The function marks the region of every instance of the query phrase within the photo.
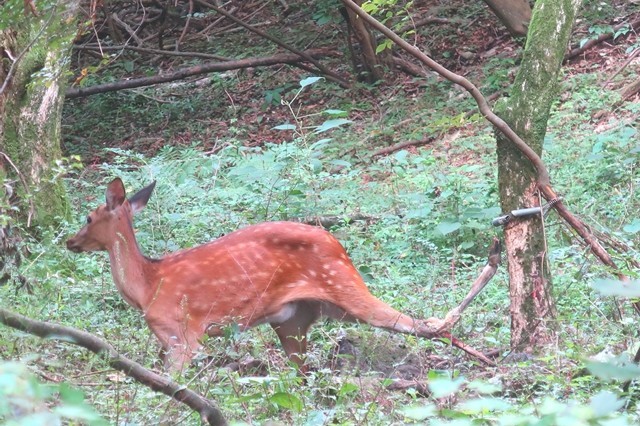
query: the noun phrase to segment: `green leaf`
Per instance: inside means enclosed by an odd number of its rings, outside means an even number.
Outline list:
[[[465,380],[462,376],[455,379],[441,378],[430,380],[428,386],[431,391],[434,398],[440,398],[448,396],[458,391]]]
[[[630,364],[622,366],[606,362],[588,361],[586,364],[587,369],[594,375],[605,380],[611,380],[615,379],[623,381],[635,379],[640,377],[640,366],[634,364]]]
[[[443,235],[447,235],[461,228],[461,223],[459,222],[442,222],[436,226],[436,230],[440,232]]]
[[[402,413],[406,418],[417,421],[421,421],[434,416],[437,414],[436,407],[432,404],[428,404],[430,405],[411,407],[405,408],[401,410]]]
[[[318,172],[322,171],[322,163],[319,159],[315,158],[311,158],[310,161],[311,170],[315,173],[320,173]]]
[[[314,77],[309,77],[304,79],[300,81],[300,86],[304,88],[305,87],[315,83],[320,80],[324,78],[322,77],[318,77],[312,76]]]
[[[501,391],[501,386],[480,381],[471,381],[467,386],[467,388],[473,390],[481,394],[492,394]]]
[[[302,401],[297,397],[291,393],[283,392],[278,392],[273,395],[269,398],[270,402],[271,402],[283,408],[289,409],[296,412],[301,412],[303,407]]]
[[[54,408],[53,412],[63,417],[70,419],[80,420],[84,420],[93,424],[107,424],[92,408],[88,406],[78,405],[63,405]]]
[[[502,399],[498,398],[477,398],[464,401],[461,405],[460,403],[460,408],[465,411],[473,413],[480,413],[488,411],[504,411],[510,409],[511,405]]]
[[[347,161],[338,159],[337,159],[329,161],[331,165],[342,167],[349,168],[351,167],[351,163]]]
[[[325,138],[320,140],[319,140],[311,145],[310,148],[312,150],[316,150],[323,147],[333,139],[329,138]]]
[[[61,398],[65,403],[72,404],[80,404],[84,402],[84,395],[82,391],[74,388],[63,382],[60,386],[59,390]]]
[[[636,297],[640,297],[640,280],[635,280],[626,282],[614,279],[596,279],[591,286],[603,296],[616,296],[629,298]]]
[[[296,128],[296,126],[292,124],[283,124],[274,127],[271,129],[278,130],[295,130]]]
[[[338,392],[338,396],[343,396],[354,393],[355,392],[359,390],[358,386],[352,383],[346,382],[340,388]]]
[[[334,119],[325,121],[324,123],[316,128],[315,133],[321,133],[340,126],[347,124],[352,123],[352,121],[347,119],[339,118],[341,119]]]
[[[596,417],[601,417],[606,416],[615,412],[624,406],[625,402],[617,398],[615,394],[607,391],[601,391],[593,397],[589,405],[593,410]]]
[[[343,110],[333,109],[329,109],[324,111],[323,112],[323,113],[331,115],[346,115],[347,113],[347,112]]]
[[[623,229],[625,232],[634,234],[640,231],[640,219],[634,219],[634,221],[629,224],[624,226]]]

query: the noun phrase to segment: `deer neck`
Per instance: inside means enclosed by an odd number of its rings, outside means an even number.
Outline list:
[[[147,276],[147,272],[149,260],[142,254],[139,247],[132,226],[117,230],[112,244],[108,249],[113,279],[117,288],[127,303],[141,311],[147,304],[152,291],[148,283]]]

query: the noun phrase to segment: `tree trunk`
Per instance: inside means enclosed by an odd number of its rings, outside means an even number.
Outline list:
[[[527,34],[527,30],[531,17],[531,8],[528,0],[484,0],[493,12],[506,27],[511,34],[515,36],[523,36]]]
[[[45,227],[53,225],[68,215],[68,204],[63,184],[56,170],[56,161],[60,159],[60,122],[63,99],[63,89],[72,39],[76,33],[75,25],[70,25],[70,18],[74,17],[79,1],[75,0],[51,6],[44,2],[37,4],[43,9],[37,10],[32,2],[13,2],[12,7],[3,9],[3,28],[0,32],[0,48],[3,60],[0,66],[0,158],[0,179],[3,185],[0,194],[0,280],[5,280],[16,271],[20,256],[17,246],[20,238],[17,230],[35,226]]]
[[[551,105],[557,94],[559,72],[575,15],[582,0],[538,0],[535,5],[521,66],[508,99],[500,109],[502,117],[540,156]],[[548,342],[553,332],[544,321],[555,314],[543,225],[540,216],[527,219],[515,219],[505,227],[505,239],[510,283],[511,347],[517,350],[529,350],[537,345]],[[502,209],[507,212],[520,208],[540,205],[540,199],[536,191],[534,170],[529,162],[502,134],[497,133],[497,147],[499,170],[499,190]]]
[[[384,61],[382,57],[376,53],[377,44],[369,25],[361,19],[352,11],[348,8],[345,8],[347,24],[349,29],[347,42],[350,47],[352,42],[351,35],[358,41],[359,51],[357,55],[351,48],[350,50],[355,69],[359,80],[373,83],[382,79],[384,75],[384,70],[382,66]],[[354,0],[357,5],[362,7],[362,0]],[[382,55],[388,55],[384,51]]]

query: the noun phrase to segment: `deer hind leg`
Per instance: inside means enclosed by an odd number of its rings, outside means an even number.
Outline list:
[[[293,303],[294,310],[285,318],[281,318],[276,321],[270,322],[278,337],[288,358],[297,365],[302,373],[306,372],[304,365],[304,356],[307,346],[307,333],[310,327],[318,318],[320,314],[320,308],[318,302],[308,301],[299,301]]]
[[[335,305],[338,309],[334,311],[328,310],[322,314],[339,320],[364,322],[374,326],[406,334],[415,333],[418,322],[412,318],[396,310],[371,294],[356,269],[351,265],[344,262],[338,262],[330,266],[331,284],[327,280],[327,286],[331,291],[327,292],[330,296],[328,301]]]

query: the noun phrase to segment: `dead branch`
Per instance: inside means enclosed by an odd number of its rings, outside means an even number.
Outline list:
[[[559,198],[551,185],[548,171],[541,159],[508,125],[508,124],[493,112],[487,101],[477,87],[467,79],[447,69],[426,55],[416,47],[408,43],[388,28],[365,12],[351,0],[342,0],[343,4],[354,11],[357,15],[386,36],[400,47],[446,79],[466,89],[475,100],[482,115],[511,141],[522,154],[529,160],[536,170],[537,174],[537,187],[546,200],[555,200]],[[611,257],[593,235],[587,229],[584,223],[570,212],[562,202],[558,201],[553,205],[559,215],[580,235],[600,261],[614,270],[621,280],[627,280],[626,276],[621,272]],[[636,309],[640,308],[640,303],[637,303]]]
[[[462,312],[466,309],[471,302],[485,287],[495,274],[501,259],[501,252],[502,248],[499,240],[495,237],[490,248],[487,263],[476,280],[475,280],[468,293],[460,304],[456,307],[450,310],[440,324],[438,330],[441,331],[448,331],[460,320]]]
[[[227,19],[223,16],[217,19],[202,30],[198,32],[199,35],[206,34],[208,34],[211,29],[213,28],[225,19]],[[232,14],[236,13],[236,12],[238,8],[236,7],[232,7],[228,12]],[[268,5],[268,3],[265,3],[264,6]]]
[[[254,67],[269,66],[283,64],[293,64],[305,60],[297,54],[277,54],[269,57],[248,58],[239,60],[216,63],[205,64],[182,69],[174,73],[125,80],[82,88],[72,88],[66,91],[66,97],[69,99],[102,93],[152,85],[174,81],[197,75],[209,73]],[[314,49],[306,52],[306,55],[314,57],[326,56],[330,53],[325,49]]]
[[[193,0],[189,0],[189,8],[186,21],[182,31],[177,41],[176,40],[175,50],[178,51],[181,43],[184,38],[188,32],[194,7]]]
[[[620,90],[620,95],[623,101],[625,101],[634,96],[640,91],[640,79],[637,79],[637,80],[631,83],[624,87]]]
[[[0,322],[9,327],[43,338],[66,342],[89,350],[97,355],[104,356],[111,367],[122,372],[155,391],[160,392],[188,406],[201,415],[202,420],[210,425],[222,426],[228,424],[215,404],[189,389],[165,377],[159,375],[147,369],[141,365],[119,354],[111,345],[92,334],[73,328],[31,319],[0,307]]]
[[[137,34],[137,31],[134,31],[127,23],[123,21],[118,17],[117,13],[113,13],[112,16],[113,21],[119,26],[125,30],[130,36],[130,37],[134,39],[139,46],[140,46],[144,43],[143,42]]]
[[[229,61],[233,59],[219,55],[197,52],[171,51],[158,49],[146,48],[128,45],[112,46],[106,46],[95,44],[85,44],[87,45],[75,46],[72,47],[77,50],[101,51],[119,51],[128,50],[145,53],[167,56],[193,57],[197,58],[210,59],[224,61]]]
[[[417,327],[416,336],[441,340],[450,342],[454,346],[464,351],[488,365],[495,366],[495,362],[491,360],[482,353],[459,340],[451,335],[450,331],[453,327],[460,319],[462,313],[470,303],[484,288],[496,273],[501,257],[501,242],[495,237],[490,248],[488,261],[481,273],[472,285],[471,289],[467,295],[459,305],[448,312],[444,319],[432,318],[420,321]]]
[[[356,214],[348,216],[314,216],[293,218],[287,219],[296,222],[319,226],[326,229],[332,228],[337,225],[348,224],[358,221],[363,221],[369,223],[377,222],[380,218],[375,216],[371,216],[362,214]]]
[[[379,149],[373,152],[370,156],[372,158],[377,156],[386,155],[406,148],[412,146],[420,146],[432,143],[434,138],[430,137],[426,137],[422,139],[417,141],[405,141],[395,144],[391,146]]]
[[[636,48],[629,56],[625,62],[617,69],[615,73],[610,76],[602,85],[601,87],[605,87],[621,72],[632,62],[634,58],[640,54],[640,48]]]
[[[575,48],[571,50],[566,54],[564,58],[564,62],[568,61],[583,53],[594,46],[604,41],[611,39],[617,31],[628,25],[633,29],[637,31],[640,26],[640,18],[630,22],[625,22],[615,26],[611,32],[602,34],[596,38],[588,41],[583,45],[579,47]]]
[[[315,66],[324,74],[332,77],[341,82],[340,86],[344,88],[350,88],[350,84],[343,79],[337,74],[327,68],[309,54],[303,51],[301,51],[283,42],[279,39],[270,35],[267,33],[252,26],[237,18],[223,9],[203,0],[196,0],[199,4],[214,10],[230,19],[236,23],[270,41],[285,49],[290,51],[302,57]]]
[[[418,77],[427,77],[428,75],[426,71],[414,64],[402,58],[396,56],[391,57],[391,61],[395,67],[407,74],[411,76]]]
[[[267,6],[271,6],[269,2],[265,2],[260,6],[253,9],[253,12],[243,18],[244,21],[247,22],[259,13]],[[217,30],[210,35],[215,36],[231,32],[235,29],[240,28],[235,25],[237,24],[233,24],[224,28]],[[233,15],[237,9],[233,8],[228,12]],[[255,27],[263,25],[261,24],[252,24]],[[226,17],[222,15],[221,19],[226,19]]]
[[[459,25],[462,23],[460,22],[451,20],[446,18],[430,17],[427,17],[408,23],[397,31],[401,34],[403,34],[409,31],[414,30],[426,25],[433,24],[446,24],[455,23]]]

